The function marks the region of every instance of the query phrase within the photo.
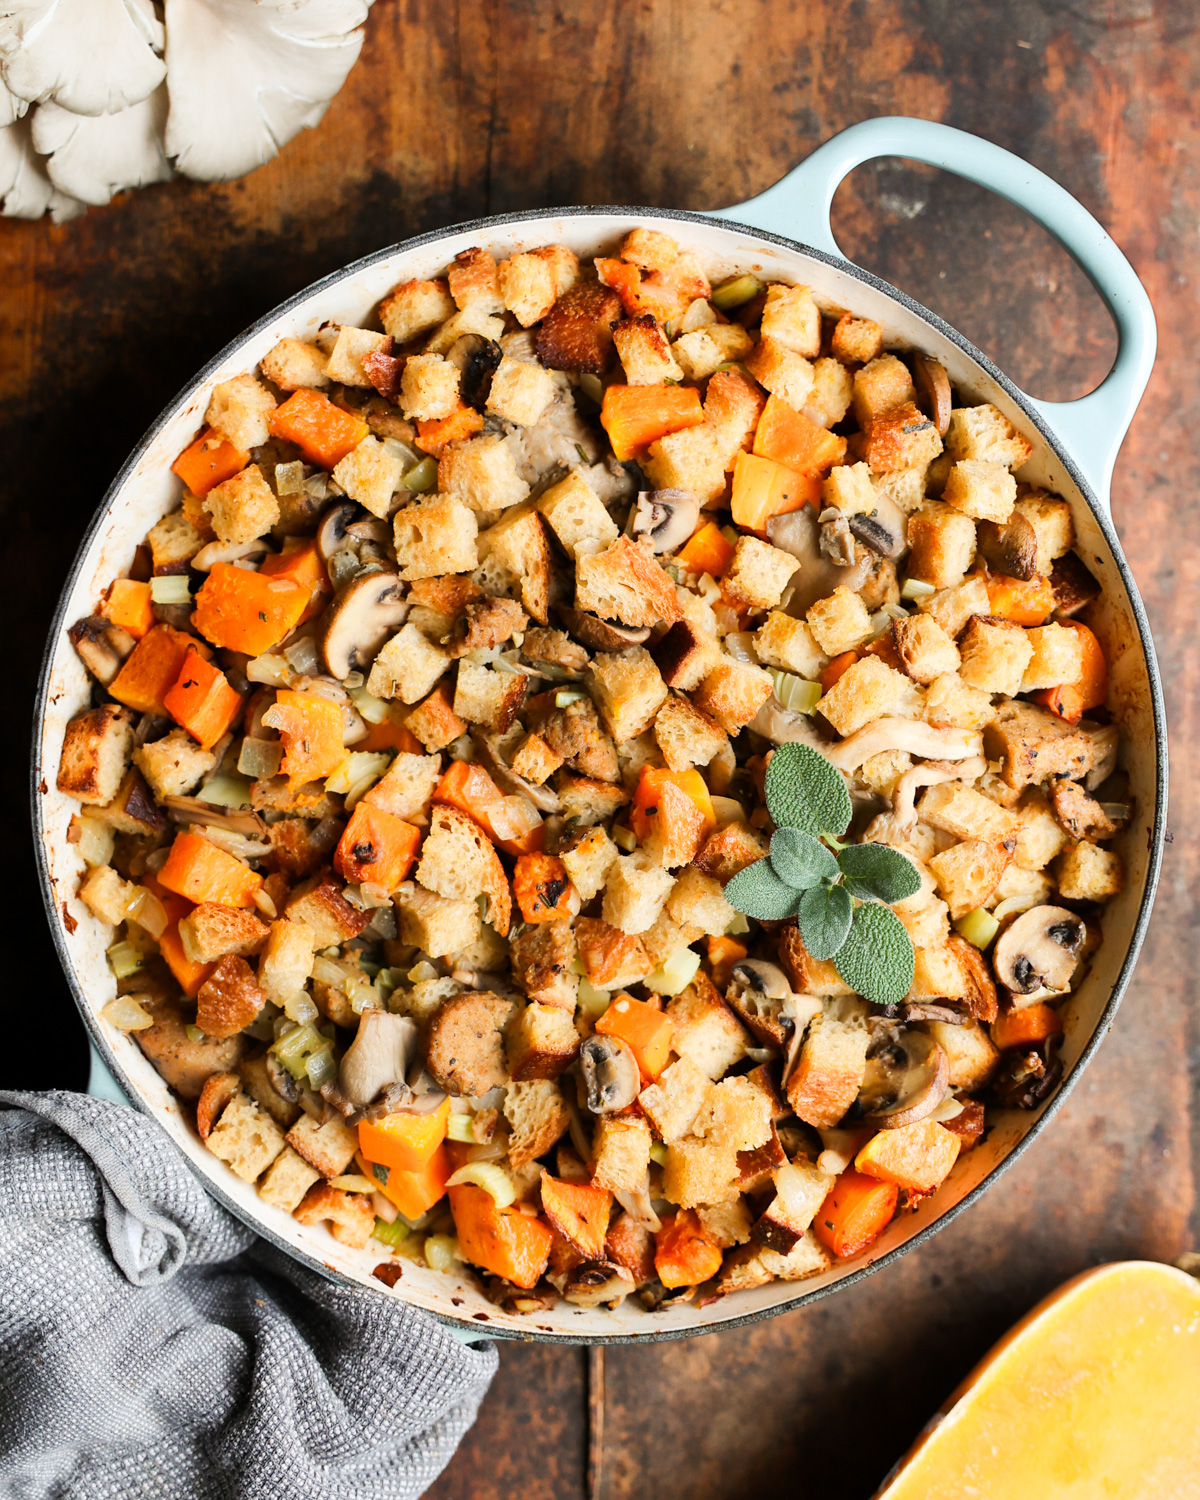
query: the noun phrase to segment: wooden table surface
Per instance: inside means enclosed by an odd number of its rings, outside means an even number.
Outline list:
[[[1059,1281],[1092,1263],[1130,1255],[1170,1259],[1196,1241],[1198,1019],[1191,948],[1198,869],[1190,821],[1197,811],[1200,656],[1193,637],[1200,602],[1198,218],[1200,214],[1200,18],[1188,0],[959,0],[806,0],[603,0],[581,7],[536,0],[376,0],[362,59],[321,125],[248,180],[229,185],[170,184],[130,195],[63,227],[0,221],[0,421],[4,638],[10,643],[3,793],[17,875],[8,888],[4,943],[18,965],[2,989],[4,1084],[82,1087],[83,1040],[46,934],[24,829],[28,711],[50,612],[84,524],[129,448],[179,386],[227,339],[284,297],[349,260],[408,235],[483,214],[580,202],[716,207],[757,193],[840,128],[876,114],[905,113],[954,123],[1018,152],[1057,178],[1101,219],[1143,276],[1160,318],[1159,364],[1116,468],[1114,514],[1158,638],[1173,736],[1173,830],[1148,947],[1109,1040],[1049,1132],[973,1211],[890,1270],[807,1311],[694,1342],[608,1351],[604,1496],[712,1500],[766,1490],[850,1500],[865,1497],[949,1390],[1011,1321]],[[848,254],[943,314],[1036,396],[1064,399],[1089,391],[1108,369],[1116,339],[1095,293],[1058,247],[1015,208],[937,172],[889,160],[859,169],[837,195],[834,224]],[[440,1500],[573,1500],[582,1493],[586,1355],[580,1350],[502,1345],[500,1373],[475,1428],[432,1492]]]

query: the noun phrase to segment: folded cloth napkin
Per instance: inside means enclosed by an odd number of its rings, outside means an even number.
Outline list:
[[[434,1481],[471,1425],[498,1364],[495,1349],[464,1347],[430,1316],[383,1293],[335,1284],[299,1265],[251,1232],[209,1197],[160,1126],[131,1108],[77,1094],[1,1092],[0,1165],[0,1495],[28,1500],[61,1495],[96,1500],[231,1500],[236,1497],[373,1500],[418,1496]]]

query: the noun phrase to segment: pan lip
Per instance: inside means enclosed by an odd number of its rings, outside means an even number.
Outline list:
[[[1031,1146],[1065,1101],[1111,1027],[1133,973],[1145,937],[1160,876],[1165,841],[1168,787],[1167,724],[1161,677],[1146,610],[1111,519],[1073,459],[1032,402],[982,351],[933,311],[873,273],[797,240],[709,213],[638,205],[583,205],[529,210],[476,218],[405,239],[338,268],[284,300],[226,343],[154,418],[112,480],[82,538],[64,580],[45,643],[34,702],[32,746],[31,819],[41,894],[59,961],[92,1042],[136,1109],[157,1120],[156,1112],[129,1080],[90,1008],[63,934],[48,865],[42,809],[42,736],[52,671],[70,598],[95,539],[105,525],[124,486],[162,428],[233,354],[276,320],[329,289],[389,259],[468,232],[483,232],[548,219],[641,217],[700,224],[747,236],[824,264],[878,291],[954,344],[1018,406],[1068,472],[1104,535],[1127,595],[1147,669],[1154,734],[1156,805],[1145,885],[1125,955],[1106,1004],[1075,1065],[1023,1136],[975,1187],[902,1244],[824,1286],[803,1291],[772,1306],[686,1328],[649,1330],[645,1333],[573,1333],[498,1326],[421,1308],[442,1323],[477,1333],[478,1338],[575,1345],[640,1344],[678,1340],[736,1329],[809,1305],[854,1286],[918,1248],[978,1200]],[[361,1287],[362,1283],[292,1243],[239,1206],[220,1185],[196,1168],[181,1150],[184,1161],[222,1206],[293,1259],[342,1285]]]

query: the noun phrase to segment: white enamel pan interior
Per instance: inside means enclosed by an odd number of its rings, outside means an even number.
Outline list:
[[[215,1196],[260,1233],[315,1269],[414,1302],[467,1333],[580,1342],[604,1342],[684,1337],[797,1307],[879,1269],[969,1204],[1043,1127],[1076,1079],[1108,1027],[1136,958],[1158,874],[1166,796],[1166,750],[1161,692],[1146,620],[1109,519],[1107,489],[1112,462],[1153,363],[1154,324],[1147,299],[1131,268],[1097,223],[1056,184],[996,147],[946,128],[904,119],[868,122],[834,139],[760,199],[713,216],[619,208],[565,210],[485,220],[406,242],[352,265],[273,311],[216,357],[158,419],[119,474],[82,543],[50,639],[35,713],[34,820],[48,914],[67,975],[97,1050],[130,1099],[161,1124]],[[1042,1109],[1001,1115],[985,1141],[958,1163],[945,1186],[915,1213],[901,1216],[865,1254],[807,1282],[773,1284],[701,1307],[694,1301],[649,1314],[632,1299],[615,1312],[562,1306],[531,1317],[509,1316],[485,1300],[469,1275],[446,1276],[406,1263],[393,1293],[370,1276],[381,1250],[353,1251],[265,1203],[201,1145],[191,1121],[132,1039],[97,1019],[116,988],[104,956],[112,935],[76,898],[81,862],[65,835],[75,805],[54,788],[64,725],[90,701],[90,682],[65,633],[72,621],[93,611],[104,588],[126,570],[147,529],[179,503],[170,463],[198,430],[213,384],[252,368],[282,336],[310,338],[326,320],[373,326],[375,305],[399,280],[437,276],[458,251],[480,243],[499,255],[558,241],[585,258],[610,252],[635,224],[660,228],[698,250],[714,280],[742,270],[810,285],[821,304],[877,319],[890,347],[920,349],[942,360],[956,389],[969,400],[994,402],[1036,445],[1022,476],[1066,497],[1073,510],[1080,552],[1104,589],[1099,625],[1112,669],[1112,707],[1124,725],[1138,821],[1124,840],[1128,886],[1105,912],[1103,944],[1067,1015],[1063,1085]],[[900,293],[845,261],[829,233],[828,206],[840,178],[861,160],[881,155],[923,159],[984,183],[1027,207],[1061,238],[1096,282],[1121,327],[1121,353],[1106,383],[1084,400],[1055,408],[1029,400],[951,328]]]

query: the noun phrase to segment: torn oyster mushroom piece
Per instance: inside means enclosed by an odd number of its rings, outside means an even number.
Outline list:
[[[998,981],[1008,990],[1015,1006],[1024,1007],[1068,992],[1086,934],[1086,927],[1082,918],[1065,908],[1051,905],[1039,905],[1020,915],[1009,925],[997,941],[993,955],[993,964]]]
[[[924,1033],[896,1029],[885,1022],[868,1047],[865,1074],[857,1100],[864,1117],[882,1128],[898,1128],[925,1119],[935,1111],[945,1098],[949,1088],[949,1063],[941,1047]]]
[[[695,530],[699,517],[699,503],[696,496],[675,488],[651,491],[640,491],[630,519],[630,531],[635,536],[646,536],[656,554],[671,553],[683,545]]]
[[[634,1052],[619,1038],[596,1034],[584,1042],[580,1051],[580,1065],[587,1092],[587,1107],[592,1114],[605,1114],[623,1109],[632,1104],[640,1090],[640,1072]]]
[[[418,1030],[412,1018],[371,1008],[363,1013],[355,1038],[341,1060],[338,1077],[339,1086],[346,1099],[357,1108],[365,1108],[384,1090],[404,1079],[418,1046]]]
[[[360,575],[344,587],[335,599],[321,628],[319,646],[330,674],[341,682],[354,670],[368,667],[390,636],[403,624],[410,609],[405,590],[393,566]]]

